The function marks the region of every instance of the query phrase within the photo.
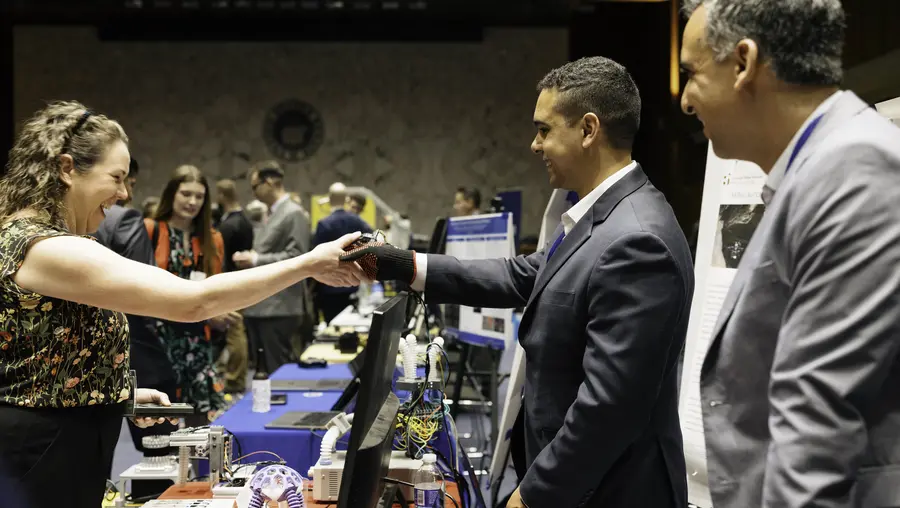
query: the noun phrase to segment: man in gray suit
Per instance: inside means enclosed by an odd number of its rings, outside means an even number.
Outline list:
[[[527,364],[524,396],[527,473],[506,506],[541,508],[556,506],[684,508],[687,503],[686,476],[677,406],[677,360],[684,341],[693,287],[693,271],[687,242],[666,199],[650,182],[630,152],[639,123],[640,101],[638,90],[625,68],[607,58],[582,59],[550,72],[541,82],[533,120],[538,131],[531,149],[542,158],[552,186],[576,191],[583,198],[564,215],[551,245],[534,254],[510,259],[464,260],[438,255],[423,255],[386,246],[366,247],[341,259],[359,261],[371,278],[410,282],[414,290],[424,290],[428,301],[498,308],[526,307],[519,329],[519,339],[526,352]]]
[[[310,237],[310,223],[302,208],[291,200],[283,185],[284,173],[277,161],[264,161],[251,168],[250,184],[257,199],[269,206],[269,216],[264,226],[254,235],[254,250],[234,253],[233,259],[236,265],[241,268],[264,265],[294,257],[309,251]],[[296,356],[294,344],[298,338],[303,320],[311,318],[306,312],[309,301],[304,281],[270,297],[243,311],[250,350],[251,365],[255,365],[257,349],[263,346],[267,368],[270,373],[283,364],[294,360]],[[301,340],[296,349],[303,349]]]
[[[712,498],[715,508],[836,507],[884,508],[900,506],[900,361],[900,213],[900,131],[849,91],[841,91],[844,14],[838,0],[701,0],[689,5],[691,16],[684,33],[682,63],[689,76],[682,100],[684,112],[699,117],[718,157],[752,161],[769,173],[762,196],[767,209],[745,251],[721,311],[702,367],[700,385]]]

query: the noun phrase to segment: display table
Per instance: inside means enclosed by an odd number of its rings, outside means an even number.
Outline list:
[[[213,499],[212,492],[207,482],[194,482],[181,485],[175,485],[166,490],[158,499],[180,500],[191,499]],[[331,502],[318,503],[311,499],[311,492],[307,491],[304,495],[307,507],[334,507],[337,503]],[[446,482],[446,492],[459,502],[459,493],[456,483],[452,482]],[[450,508],[454,506],[451,500],[445,498],[445,507]]]
[[[287,465],[306,476],[308,470],[319,457],[321,441],[325,431],[317,432],[305,430],[281,429],[266,429],[265,425],[285,413],[292,411],[330,411],[332,406],[341,395],[341,391],[324,391],[320,392],[287,392],[287,403],[283,405],[272,405],[269,413],[252,413],[252,397],[249,393],[214,421],[212,425],[221,425],[238,439],[234,447],[235,459],[239,452],[245,455],[254,452],[270,451],[284,459]],[[271,379],[295,379],[352,378],[349,369],[346,365],[332,365],[319,369],[303,369],[294,364],[285,364],[272,374]],[[250,462],[275,459],[274,456],[259,453],[246,460]]]
[[[301,355],[301,360],[306,361],[312,358],[316,358],[326,360],[330,364],[346,364],[353,360],[359,352],[363,351],[363,346],[358,347],[357,353],[342,354],[335,343],[322,342],[324,343],[314,343],[308,346]]]
[[[275,372],[270,375],[270,380],[275,380],[338,379],[350,379],[353,377],[351,371],[346,363],[331,363],[323,368],[301,368],[295,363],[287,363],[279,367]],[[274,393],[279,390],[273,390]]]

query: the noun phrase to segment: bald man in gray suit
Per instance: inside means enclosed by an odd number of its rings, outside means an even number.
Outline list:
[[[700,385],[711,491],[714,508],[883,508],[900,506],[900,212],[900,130],[849,91],[840,91],[844,14],[839,0],[695,0],[686,7],[691,16],[684,34],[682,64],[689,77],[681,103],[685,113],[698,115],[718,157],[753,161],[769,174],[762,194],[767,209],[746,250],[718,318],[702,368]]]

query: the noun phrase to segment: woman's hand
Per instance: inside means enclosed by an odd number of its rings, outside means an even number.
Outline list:
[[[367,280],[364,273],[356,263],[340,262],[340,256],[346,253],[345,248],[350,245],[360,237],[361,233],[357,232],[342,236],[337,240],[319,245],[305,255],[311,262],[312,277],[324,284],[335,287],[348,287],[357,286],[362,282]]]
[[[163,406],[170,406],[171,404],[167,394],[154,389],[139,388],[135,390],[135,404],[157,404]],[[135,417],[131,420],[140,428],[146,428],[157,424],[161,424],[165,422],[166,418]],[[174,425],[178,424],[179,418],[171,418],[167,420]]]

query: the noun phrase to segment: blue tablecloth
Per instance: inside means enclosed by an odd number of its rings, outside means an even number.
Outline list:
[[[287,392],[287,403],[283,405],[273,405],[268,413],[252,413],[252,396],[248,394],[212,423],[224,427],[238,439],[240,450],[234,445],[234,458],[238,458],[238,450],[245,455],[252,452],[265,451],[274,452],[284,459],[289,466],[306,477],[308,469],[317,461],[324,431],[316,432],[306,430],[266,429],[265,425],[288,411],[330,411],[332,406],[340,396],[340,391],[326,391],[322,392]],[[285,364],[271,375],[271,379],[294,379],[351,378],[350,369],[344,364],[330,365],[325,368],[303,369],[294,364]],[[242,461],[247,463],[274,459],[270,454],[256,454]],[[346,449],[339,444],[339,449]]]
[[[245,455],[252,452],[269,451],[277,454],[286,461],[287,465],[306,477],[308,469],[318,461],[323,431],[276,429],[266,429],[265,425],[288,411],[329,411],[342,392],[334,391],[318,392],[287,392],[287,405],[272,405],[269,413],[252,413],[252,397],[249,393],[230,408],[212,424],[222,426],[236,437],[240,447],[234,446],[234,459],[239,458],[238,451]],[[325,368],[313,369],[303,369],[294,364],[285,364],[271,375],[270,379],[298,379],[351,378],[350,369],[344,364],[329,365]],[[446,456],[451,455],[446,435],[442,432],[434,445]],[[247,458],[241,462],[247,463],[276,459],[271,455],[259,453]],[[337,449],[346,449],[347,434],[338,441]],[[208,474],[207,463],[201,462],[201,475]],[[420,368],[417,375],[424,376],[424,369]],[[405,396],[405,392],[398,392],[401,399]]]

